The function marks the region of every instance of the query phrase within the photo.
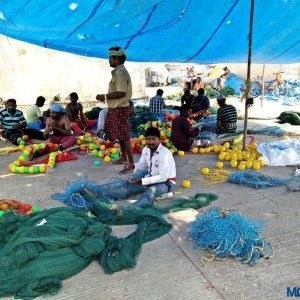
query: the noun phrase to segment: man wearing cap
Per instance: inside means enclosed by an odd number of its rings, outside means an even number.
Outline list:
[[[69,121],[65,116],[65,110],[61,105],[57,104],[52,104],[50,108],[50,117],[47,119],[44,133],[44,137],[47,138],[50,143],[59,144],[59,149],[62,150],[66,149],[72,146],[76,143],[76,137],[72,134]]]
[[[217,98],[217,103],[218,101],[219,108],[217,111],[217,132],[218,134],[235,132],[237,127],[236,123],[237,121],[237,113],[236,108],[232,105],[230,105],[226,104],[226,99],[223,95],[219,95]]]
[[[105,123],[105,127],[110,140],[118,140],[121,147],[122,155],[120,159],[115,162],[115,164],[124,164],[124,169],[119,174],[124,174],[132,172],[134,168],[134,163],[130,139],[130,124],[129,120],[130,112],[130,102],[132,95],[132,85],[130,76],[124,65],[126,58],[125,50],[117,46],[109,48],[109,62],[111,67],[114,68],[111,72],[112,76],[107,94],[98,94],[95,98],[101,102],[106,102],[108,107],[107,117]]]

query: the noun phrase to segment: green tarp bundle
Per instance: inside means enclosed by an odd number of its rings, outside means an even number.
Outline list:
[[[278,118],[280,123],[288,123],[292,125],[300,125],[300,112],[292,111],[283,111]]]

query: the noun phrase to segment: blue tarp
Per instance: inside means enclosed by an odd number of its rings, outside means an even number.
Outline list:
[[[250,0],[224,0],[220,1],[204,0],[62,0],[49,1],[40,0],[0,0],[0,34],[48,48],[94,57],[107,58],[107,49],[115,44],[127,48],[128,60],[144,62],[188,62],[199,63],[238,62],[245,63],[247,59],[247,50],[249,23]],[[253,41],[253,50],[252,63],[291,63],[300,62],[300,0],[255,0],[255,7]]]

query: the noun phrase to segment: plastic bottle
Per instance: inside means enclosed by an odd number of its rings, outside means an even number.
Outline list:
[[[175,195],[174,194],[173,192],[169,192],[167,193],[162,195],[157,199],[166,199],[171,198]]]

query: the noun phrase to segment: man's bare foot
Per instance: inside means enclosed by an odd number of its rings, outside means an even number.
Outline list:
[[[127,163],[124,168],[124,169],[119,172],[119,174],[128,174],[133,172],[134,168],[134,164]]]
[[[123,165],[127,164],[127,161],[121,158],[117,160],[112,163],[114,165]]]

